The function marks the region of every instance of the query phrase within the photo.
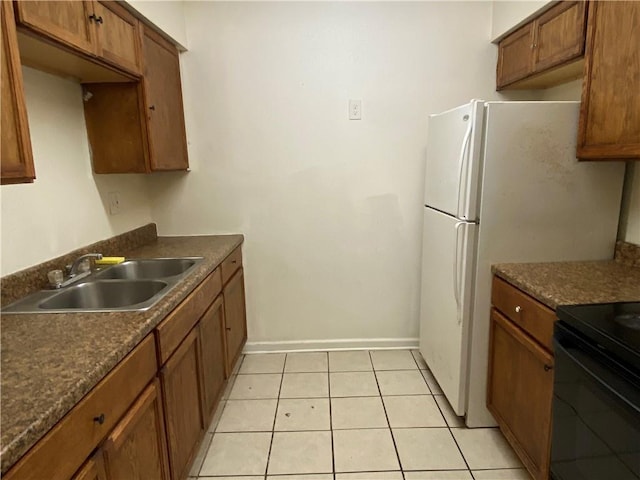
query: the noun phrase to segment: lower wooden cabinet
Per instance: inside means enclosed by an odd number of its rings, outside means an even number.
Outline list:
[[[487,407],[494,416],[505,436],[533,477],[540,480],[548,478],[551,426],[551,414],[553,391],[553,372],[554,360],[552,354],[548,351],[523,329],[496,309],[491,309],[490,350],[487,401]]]
[[[93,457],[88,460],[74,476],[72,480],[107,480],[105,468],[104,470],[103,452],[100,449]]]
[[[199,325],[199,332],[201,360],[202,408],[205,421],[207,425],[212,417],[225,385],[225,380],[227,376],[225,356],[224,313],[224,305],[222,296],[219,296],[203,316]]]
[[[225,321],[226,340],[227,350],[227,365],[229,373],[241,352],[247,337],[246,322],[246,311],[243,269],[241,267],[223,288]]]
[[[109,435],[103,446],[106,480],[144,480],[149,479],[170,480],[167,453],[164,419],[159,383],[157,378],[147,387],[124,417]]]
[[[199,331],[197,326],[189,333],[180,346],[162,368],[160,377],[162,382],[164,404],[171,473],[174,480],[186,477],[187,471],[195,455],[205,427],[201,406],[201,400],[200,369],[201,357],[198,337]]]
[[[126,357],[40,441],[2,477],[10,480],[126,480],[181,480],[187,477],[191,466],[226,384],[226,379],[241,351],[246,339],[245,296],[239,247],[229,264],[237,269],[221,292],[220,268],[209,275]]]

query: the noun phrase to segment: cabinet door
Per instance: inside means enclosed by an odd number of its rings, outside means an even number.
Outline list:
[[[224,300],[225,321],[227,354],[227,371],[230,372],[245,343],[247,337],[246,322],[246,312],[243,270],[241,267],[224,288],[223,292]]]
[[[534,46],[534,30],[532,22],[528,24],[506,37],[498,44],[497,85],[498,89],[525,77],[533,72],[533,55],[532,50]]]
[[[0,55],[1,69],[1,103],[0,107],[1,121],[1,173],[2,183],[25,183],[33,181],[35,175],[27,117],[21,68],[12,2],[3,1],[0,6],[1,24],[1,51]]]
[[[586,1],[565,1],[559,3],[537,19],[534,24],[535,31],[534,70],[536,72],[564,63],[572,59],[582,56],[584,52],[586,21]]]
[[[150,479],[169,480],[169,475],[163,414],[159,383],[157,378],[147,387],[107,438],[103,447],[107,476],[108,480],[143,480]]]
[[[164,396],[164,406],[169,449],[170,465],[173,479],[181,479],[186,477],[187,471],[191,464],[204,431],[204,421],[201,408],[200,379],[200,356],[198,337],[198,327],[192,330],[165,365],[161,372],[161,377]]]
[[[640,2],[628,1],[601,1],[590,3],[585,60],[585,69],[578,135],[577,157],[581,159],[640,159],[640,56],[638,48],[640,44]]]
[[[103,454],[102,450],[98,450],[96,454],[85,463],[73,477],[72,480],[107,480],[105,469],[104,467]]]
[[[93,5],[93,1],[76,1],[72,0],[62,1],[40,1],[22,0],[15,3],[17,7],[18,21],[23,25],[33,30],[68,46],[92,54],[96,54],[95,26]]]
[[[122,6],[113,1],[100,1],[95,4],[95,12],[99,19],[97,24],[98,48],[98,54],[108,61],[133,73],[140,73],[139,21]]]
[[[224,387],[226,375],[225,343],[224,332],[224,305],[222,296],[220,295],[200,320],[199,333],[202,361],[202,396],[204,417],[207,424],[212,418],[216,405]]]
[[[144,34],[142,40],[143,51],[144,75],[143,81],[148,122],[149,142],[152,170],[184,170],[188,168],[188,164],[181,83],[180,78],[179,55],[176,47],[148,28],[143,28]]]
[[[551,424],[551,409],[553,390],[553,357],[536,343],[521,330],[493,308],[491,314],[491,331],[487,406],[495,417],[505,435],[533,477],[537,479],[548,479]]]

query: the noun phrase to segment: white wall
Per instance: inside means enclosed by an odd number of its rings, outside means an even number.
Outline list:
[[[250,342],[374,338],[416,338],[418,329],[423,180],[427,114],[455,106],[475,97],[495,98],[495,46],[489,43],[490,2],[397,3],[254,3],[188,2],[185,8],[189,51],[182,55],[184,96],[192,173],[153,178],[153,214],[162,235],[244,232]],[[362,121],[348,121],[348,99],[362,99]]]
[[[517,25],[534,16],[541,9],[550,2],[546,0],[526,1],[515,0],[509,1],[492,1],[492,14],[491,37],[494,41]]]
[[[627,166],[625,189],[623,197],[623,203],[621,211],[621,223],[620,230],[621,238],[628,242],[640,245],[640,166],[637,162],[629,162]]]
[[[180,0],[127,0],[128,3],[148,20],[163,31],[184,48],[187,48],[187,41],[184,14],[184,1]]]
[[[80,84],[28,68],[23,68],[27,109],[37,178],[33,184],[5,185],[0,189],[1,207],[1,275],[5,275],[52,258],[77,248],[131,229],[152,221],[144,177],[137,175],[113,175],[93,176],[85,125]],[[112,190],[120,193],[122,208],[120,215],[108,216],[106,194]]]

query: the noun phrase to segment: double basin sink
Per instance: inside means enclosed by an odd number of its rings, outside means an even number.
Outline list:
[[[4,308],[1,313],[28,313],[137,311],[148,309],[163,297],[202,260],[202,257],[135,259],[105,268],[85,277],[69,286],[56,290],[43,290],[28,296]]]

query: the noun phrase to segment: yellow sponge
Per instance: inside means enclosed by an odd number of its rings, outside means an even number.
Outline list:
[[[98,265],[113,265],[121,263],[125,261],[125,257],[115,257],[111,256],[113,257],[103,257],[103,258],[99,260],[95,260],[95,264]]]

